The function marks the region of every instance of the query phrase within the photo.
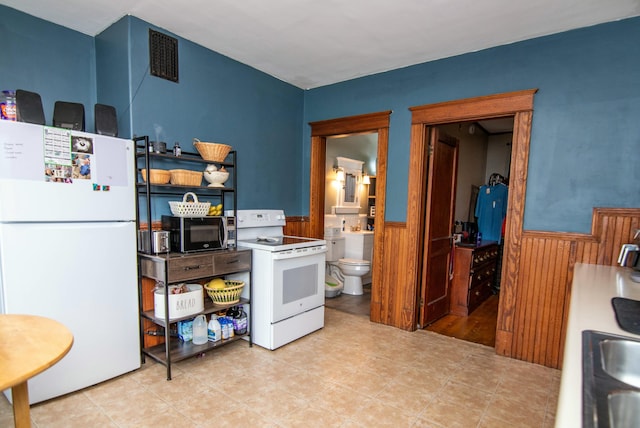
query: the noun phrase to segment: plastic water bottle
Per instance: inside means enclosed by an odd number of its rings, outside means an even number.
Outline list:
[[[208,337],[207,328],[207,324],[206,319],[204,315],[199,315],[194,319],[193,326],[193,344],[197,345],[201,345],[207,343],[207,335]]]

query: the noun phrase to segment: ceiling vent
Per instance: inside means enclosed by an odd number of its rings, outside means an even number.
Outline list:
[[[178,40],[165,34],[149,29],[149,41],[150,63],[150,69],[151,75],[175,82],[178,82]]]

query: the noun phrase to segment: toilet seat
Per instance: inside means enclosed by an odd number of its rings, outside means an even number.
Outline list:
[[[359,259],[346,258],[342,258],[337,262],[344,265],[357,266],[369,266],[371,261]]]

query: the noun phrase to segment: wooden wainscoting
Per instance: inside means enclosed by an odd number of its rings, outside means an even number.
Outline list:
[[[593,212],[592,230],[591,234],[527,231],[523,231],[520,258],[518,264],[518,275],[515,290],[515,305],[511,308],[506,308],[501,305],[501,310],[512,310],[513,327],[512,331],[505,331],[498,325],[497,335],[502,337],[502,341],[496,343],[496,351],[501,354],[555,368],[561,368],[574,267],[575,263],[582,263],[608,265],[616,265],[621,244],[631,242],[636,229],[640,228],[640,209],[595,208]]]
[[[385,222],[384,235],[382,239],[382,248],[375,247],[373,259],[374,261],[371,294],[371,306],[370,321],[395,326],[402,325],[404,330],[409,330],[415,316],[413,306],[406,303],[413,300],[414,290],[409,290],[408,285],[412,283],[411,279],[407,277],[406,261],[408,257],[407,232],[406,224],[398,222]]]
[[[311,237],[310,232],[310,228],[309,217],[301,216],[287,216],[286,219],[286,224],[284,228],[284,234],[288,236]]]

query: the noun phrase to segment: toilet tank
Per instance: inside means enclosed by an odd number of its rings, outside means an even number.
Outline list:
[[[326,262],[335,262],[344,257],[345,251],[345,237],[325,237],[327,249],[326,256]]]

